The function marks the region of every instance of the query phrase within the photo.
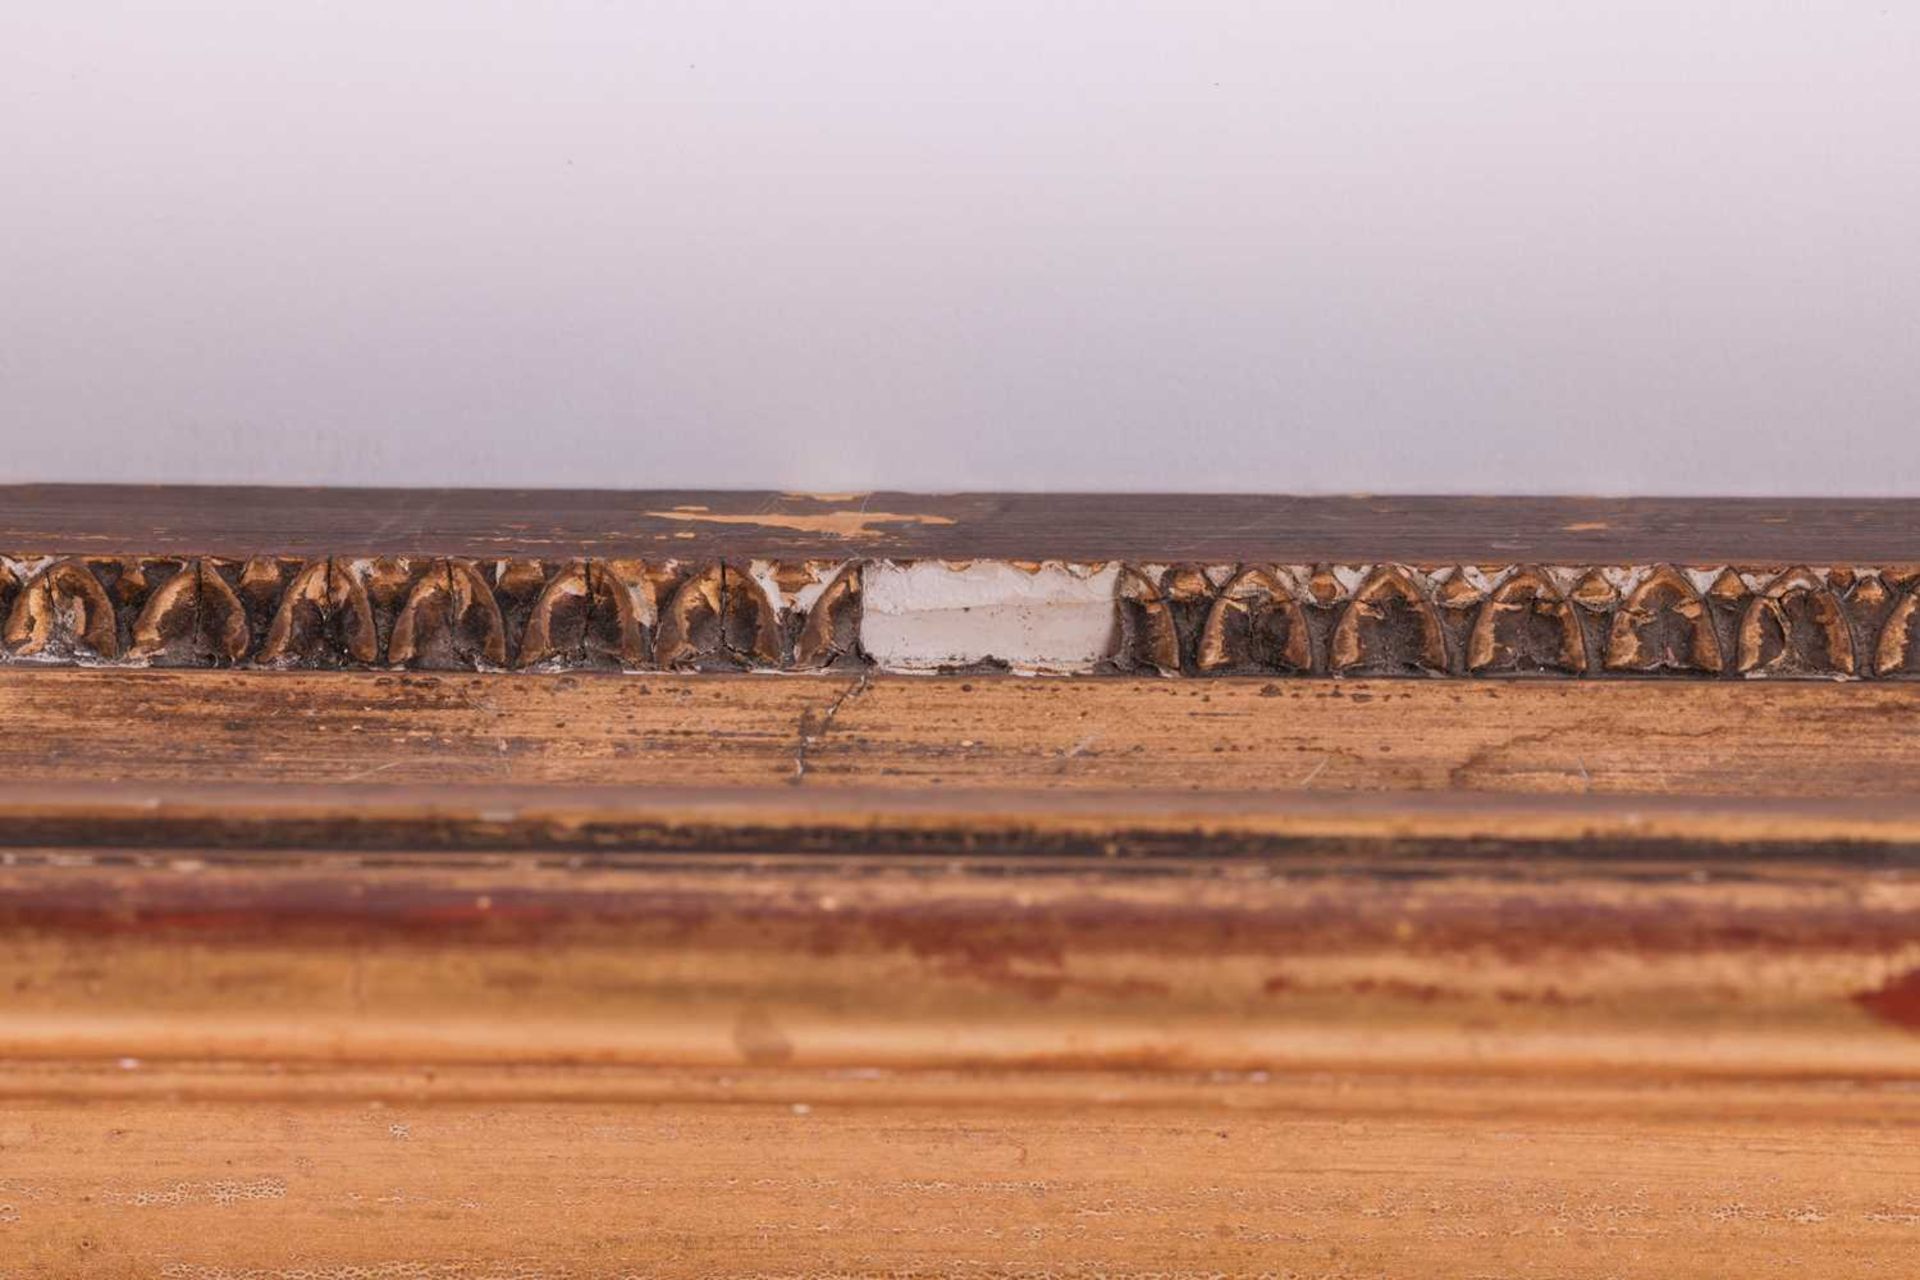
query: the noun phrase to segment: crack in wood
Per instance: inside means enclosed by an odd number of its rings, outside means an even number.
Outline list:
[[[793,757],[794,765],[790,781],[796,785],[803,783],[810,769],[809,753],[814,745],[824,737],[845,704],[864,693],[870,685],[871,672],[862,672],[859,677],[835,695],[815,720],[811,709],[803,708],[799,716],[798,737]]]

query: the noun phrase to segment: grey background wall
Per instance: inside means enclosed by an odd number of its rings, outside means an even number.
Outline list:
[[[5,478],[653,486],[1902,493],[1920,486],[1920,4],[1679,1],[1234,4],[1224,0],[493,4],[472,0],[286,0],[162,6],[5,0],[0,9],[0,462]]]

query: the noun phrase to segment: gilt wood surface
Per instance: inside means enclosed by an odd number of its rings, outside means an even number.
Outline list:
[[[1133,867],[1155,859],[1255,858],[1271,866],[1316,866],[1328,854],[1426,864],[1438,872],[1463,861],[1498,860],[1523,869],[1538,855],[1717,869],[1727,862],[1903,869],[1920,856],[1920,800],[1906,793],[1863,804],[1854,798],[1454,792],[1238,791],[1145,788],[832,786],[742,788],[506,783],[492,784],[101,782],[0,783],[0,848],[68,847],[137,856],[169,850],[230,854],[326,849],[351,852],[589,854],[601,865],[636,865],[681,854],[1001,857],[1028,863],[1060,858]]]
[[[253,805],[308,814],[465,809],[476,818],[457,850],[186,848],[123,828],[86,830],[73,792],[17,808],[68,815],[64,846],[14,845],[0,861],[0,1237],[7,1276],[342,1277],[1273,1275],[1335,1277],[1906,1276],[1920,1257],[1920,894],[1907,861],[1805,863],[1790,859],[1622,860],[1607,837],[1578,855],[1508,859],[1386,845],[1301,859],[1083,854],[802,855],[491,848],[513,821],[482,798],[315,787]],[[97,808],[247,805],[244,795],[101,784]],[[597,797],[593,810],[748,810],[761,801],[706,796]],[[808,804],[840,793],[801,787],[784,803],[788,830],[812,830]],[[1093,823],[1123,833],[1153,808],[1151,798]]]
[[[373,1071],[334,1074],[38,1065],[0,1071],[0,1220],[7,1275],[191,1280],[580,1280],[584,1277],[1313,1277],[1317,1280],[1595,1280],[1731,1276],[1818,1280],[1911,1276],[1920,1224],[1915,1147],[1920,1105],[1911,1089],[1533,1082],[1299,1075],[1171,1080],[1099,1075],[852,1078],[786,1070],[716,1073]]]
[[[969,1034],[987,1057],[1069,1054],[1074,1040],[1117,1045],[1182,1045],[1183,1062],[1239,1065],[1390,1012],[1334,1060],[1472,1058],[1494,1052],[1489,1033],[1544,1007],[1551,1036],[1625,1034],[1647,1064],[1695,1062],[1716,1027],[1744,1046],[1725,1061],[1743,1072],[1901,1073],[1916,1068],[1910,994],[1920,962],[1913,903],[1920,687],[1705,684],[1182,683],[878,677],[621,679],[108,671],[0,672],[2,844],[19,937],[42,915],[115,963],[86,970],[88,989],[123,1001],[86,1045],[188,1032],[160,993],[203,991],[195,1016],[217,1030],[234,1004],[169,942],[179,918],[212,920],[293,954],[304,912],[327,920],[309,961],[359,972],[366,955],[341,937],[418,917],[461,923],[401,968],[439,994],[446,1052],[490,1022],[462,967],[435,965],[478,937],[559,955],[576,924],[634,966],[618,990],[660,994],[665,971],[725,972],[687,923],[747,913],[772,950],[735,990],[843,983],[847,1065],[904,1027],[915,1001],[938,1003],[952,955],[998,957],[986,979],[1059,992],[1061,956],[1096,938],[1095,991],[1120,1000],[1085,1026],[1024,1039],[987,1017]],[[322,1018],[292,998],[292,970],[270,962],[273,1024],[175,1046],[190,1055],[244,1042],[289,1047]],[[1349,987],[1296,977],[1257,958],[1308,941],[1353,953]],[[590,1018],[558,1040],[591,1057],[596,1033],[645,1060],[649,1039],[632,1009],[604,1024]],[[1587,953],[1619,956],[1638,977],[1585,992],[1560,962]],[[1473,972],[1490,951],[1513,959],[1506,985],[1447,987],[1448,955]],[[1190,1033],[1145,1040],[1119,1025],[1154,1008],[1171,1021],[1205,1011]],[[845,929],[873,954],[812,974],[818,945]],[[532,1006],[503,1006],[488,1036],[518,1037],[520,1014],[561,1008],[564,979]],[[1389,1043],[1398,1013],[1438,1008],[1442,1023]],[[694,1026],[692,1008],[642,1002],[655,1029]],[[870,982],[896,948],[940,963]],[[407,1020],[325,1032],[380,1044]],[[80,990],[53,986],[39,1015],[57,1020]],[[1155,1006],[1189,962],[1188,996]],[[987,930],[954,953],[947,931]],[[649,965],[635,948],[665,928]],[[1490,1005],[1463,1021],[1456,997]],[[1525,1055],[1559,1052],[1523,1036]]]
[[[862,495],[836,499],[776,495],[50,488],[0,490],[0,657],[40,664],[566,670],[1008,667],[1074,673],[1901,678],[1920,673],[1920,503],[1555,500]]]
[[[1280,1275],[1332,1277],[1914,1276],[1920,1263],[1920,702],[1915,503],[369,493],[40,488],[0,492],[0,995],[0,1277],[333,1277]],[[869,568],[993,559],[1074,561],[1049,579],[1101,636],[1063,679],[889,674],[862,642]]]
[[[693,791],[94,782],[12,788],[0,882],[0,1236],[7,1276],[340,1277],[1283,1275],[1334,1277],[1907,1276],[1920,1257],[1920,903],[1906,805],[1681,800],[1406,793],[1300,813],[1268,796],[1210,792],[1209,853],[1155,851],[1143,837],[1192,797],[1083,791],[1084,806],[1046,806],[1042,789]],[[879,833],[941,833],[939,853],[822,853],[810,841],[877,821]],[[1343,838],[1285,855],[1237,852],[1234,834],[1304,823]],[[1524,852],[1443,838],[1510,827],[1549,838]],[[714,826],[761,833],[757,853],[701,853]],[[443,835],[436,849],[365,848],[367,829],[402,838],[424,827]],[[1063,827],[1117,847],[1057,849],[1042,837]],[[1838,834],[1845,856],[1801,856]],[[183,845],[194,828],[238,841]]]
[[[1876,812],[1866,798],[1911,796],[1920,770],[1920,684],[1725,682],[1158,681],[1038,680],[998,677],[566,675],[538,680],[482,675],[206,672],[0,668],[0,769],[12,782],[133,779],[202,781],[792,786],[1134,788],[1169,790],[1442,791],[1859,797],[1858,815]]]
[[[1733,857],[1692,864],[1533,855],[1525,864],[1363,848],[1292,863],[1183,856],[1105,861],[982,853],[911,857],[528,854],[163,849],[104,840],[86,848],[14,848],[0,862],[0,977],[10,994],[0,1021],[4,1057],[212,1061],[667,1065],[915,1070],[1025,1068],[1563,1073],[1907,1080],[1920,1068],[1920,895],[1910,854],[1894,866],[1802,865]]]

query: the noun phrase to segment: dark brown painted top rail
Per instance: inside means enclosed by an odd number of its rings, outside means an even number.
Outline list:
[[[712,557],[783,557],[851,554],[872,557],[1184,561],[1374,561],[1495,563],[1633,561],[1764,564],[1920,561],[1920,499],[1820,499],[1038,494],[867,494],[812,496],[766,492],[300,488],[82,485],[0,485],[0,545],[11,551],[63,555],[252,555],[659,556],[694,550]]]

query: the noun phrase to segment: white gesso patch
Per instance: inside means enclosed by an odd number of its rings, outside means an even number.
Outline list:
[[[810,581],[789,593],[781,588],[774,561],[755,560],[748,567],[748,572],[765,593],[769,601],[779,610],[810,610],[849,562],[842,561],[823,564],[810,563],[805,567],[812,576]]]
[[[861,637],[863,646],[880,668],[910,671],[998,659],[1019,670],[1085,672],[1108,655],[1116,623],[1115,593],[1118,564],[1071,565],[1046,561],[1036,571],[1002,562],[980,561],[957,565],[936,561],[901,563],[875,561],[863,568]]]

